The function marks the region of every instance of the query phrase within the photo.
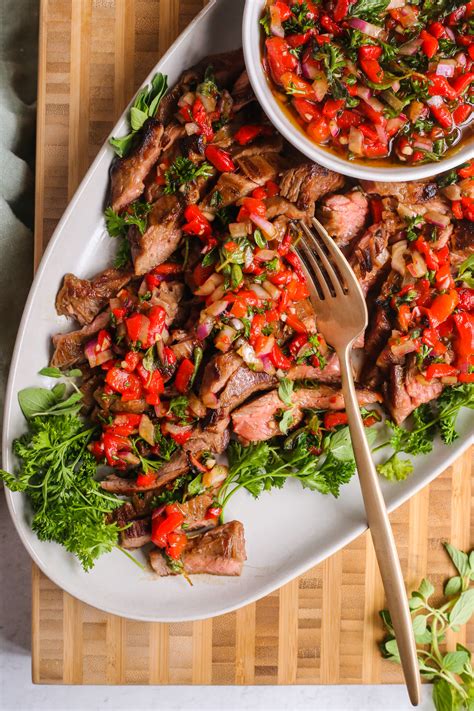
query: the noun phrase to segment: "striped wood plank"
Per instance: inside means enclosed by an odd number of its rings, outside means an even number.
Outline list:
[[[402,681],[399,668],[381,660],[376,644],[383,634],[376,613],[383,605],[383,592],[370,539],[366,534],[316,568],[263,599],[233,613],[212,620],[169,624],[147,624],[119,618],[84,605],[59,589],[33,565],[32,638],[32,674],[36,683],[95,684],[210,684],[393,683]],[[165,50],[204,4],[199,0],[42,0],[39,57],[35,246],[36,265],[68,201],[131,95]],[[438,586],[450,571],[440,541],[448,539],[464,548],[472,544],[474,530],[470,530],[472,505],[471,459],[468,453],[440,477],[391,516],[408,586],[417,584],[427,572]],[[472,625],[457,638],[471,646],[474,641],[474,630]]]

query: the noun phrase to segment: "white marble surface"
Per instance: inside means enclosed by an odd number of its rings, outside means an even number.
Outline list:
[[[355,686],[235,687],[218,688],[214,690],[204,687],[90,687],[40,686],[31,684],[30,660],[30,561],[17,536],[9,516],[3,492],[0,492],[0,710],[5,711],[94,711],[103,709],[152,711],[216,709],[273,711],[297,709],[303,711],[407,711],[411,708],[404,688],[400,686]],[[425,687],[421,711],[433,710],[430,687]]]

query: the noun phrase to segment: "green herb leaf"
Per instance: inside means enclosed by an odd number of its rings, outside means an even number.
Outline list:
[[[59,368],[55,367],[43,367],[39,372],[39,374],[48,377],[55,378],[59,378],[63,377],[63,373],[62,372]]]
[[[456,711],[451,687],[445,679],[438,679],[435,683],[433,689],[433,700],[436,710],[437,711]]]
[[[278,392],[279,397],[282,402],[289,407],[293,406],[292,405],[292,398],[294,383],[288,379],[282,378],[279,383]]]
[[[202,474],[200,473],[189,483],[187,488],[187,492],[190,497],[196,496],[200,494],[205,490],[202,484]]]
[[[382,17],[389,4],[390,0],[358,0],[351,8],[349,14],[350,17],[357,17],[369,22],[381,25]]]
[[[377,471],[389,481],[401,481],[406,479],[413,471],[414,467],[412,461],[405,459],[401,459],[397,454],[393,454],[385,463],[377,465]]]
[[[286,435],[293,424],[294,421],[292,409],[282,411],[281,416],[279,420],[279,428],[282,434]]]
[[[20,391],[18,394],[18,401],[23,414],[27,420],[36,415],[47,411],[52,407],[57,404],[57,398],[52,391],[44,388],[36,387],[30,387]]]
[[[454,565],[462,577],[469,575],[470,571],[469,559],[467,554],[453,546],[449,543],[444,543],[444,546]]]
[[[469,620],[474,612],[474,588],[462,592],[459,598],[453,607],[449,615],[449,619],[450,625],[459,625],[466,624]]]
[[[462,580],[460,576],[454,576],[448,580],[445,586],[444,591],[445,596],[452,596],[457,594],[461,591],[462,585]]]
[[[210,177],[213,171],[212,166],[206,162],[197,165],[187,157],[178,156],[172,164],[165,174],[166,185],[164,189],[165,194],[172,194],[176,192],[182,187],[187,188],[189,184],[195,181],[200,177]]]
[[[442,668],[447,671],[459,674],[463,671],[465,664],[469,662],[469,654],[465,651],[458,651],[454,652],[449,652],[443,657],[443,661]]]

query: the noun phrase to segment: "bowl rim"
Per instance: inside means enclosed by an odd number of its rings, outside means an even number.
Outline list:
[[[260,104],[267,116],[283,137],[308,158],[325,167],[353,178],[391,182],[401,182],[429,178],[457,167],[474,157],[474,141],[468,143],[453,155],[438,162],[432,162],[420,166],[380,167],[352,163],[319,147],[294,126],[284,115],[270,89],[261,61],[260,51],[255,51],[260,42],[259,16],[265,4],[265,0],[246,0],[242,25],[242,40],[245,63],[252,88]]]

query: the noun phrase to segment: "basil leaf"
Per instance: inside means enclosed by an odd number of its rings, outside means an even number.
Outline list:
[[[47,377],[56,378],[60,378],[64,375],[63,374],[57,367],[43,367],[39,372],[39,374],[44,376]]]
[[[55,405],[57,403],[57,399],[54,393],[50,389],[35,387],[30,387],[20,391],[18,394],[18,401],[23,414],[27,420],[39,413],[45,412]]]

